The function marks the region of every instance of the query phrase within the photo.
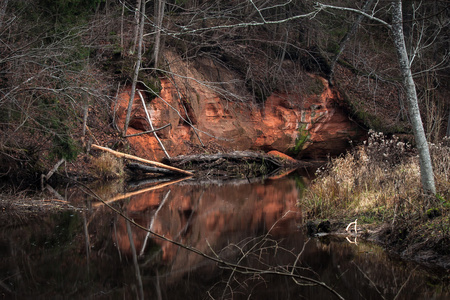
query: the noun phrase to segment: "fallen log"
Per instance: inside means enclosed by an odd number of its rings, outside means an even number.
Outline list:
[[[41,174],[41,190],[44,190],[44,182],[48,181],[50,178],[57,170],[60,166],[61,164],[65,162],[65,159],[63,158],[57,162],[54,166],[48,173],[47,175]]]
[[[260,153],[248,151],[233,151],[235,152],[227,153],[206,154],[192,155],[183,155],[171,158],[165,160],[170,162],[172,164],[181,165],[189,163],[205,163],[212,162],[223,159],[228,160],[240,160],[238,161],[247,160],[251,160],[266,161],[271,163],[279,167],[284,165],[276,157]]]
[[[133,155],[127,154],[113,150],[109,148],[100,146],[95,144],[92,144],[92,149],[95,149],[103,151],[108,152],[114,155],[114,156],[124,158],[141,162],[147,164],[151,165],[165,169],[170,170],[174,172],[190,176],[193,176],[193,173],[188,171],[183,170],[178,168],[166,165],[165,164],[141,158]]]
[[[152,173],[170,175],[177,174],[177,172],[172,171],[174,170],[163,169],[165,168],[152,167],[145,165],[137,163],[128,163],[127,166],[130,170],[135,171],[141,171],[145,173]]]
[[[198,178],[207,177],[226,177],[231,178],[235,177],[244,178],[250,178],[263,176],[267,176],[276,170],[287,166],[284,160],[273,156],[258,152],[246,151],[234,151],[236,152],[209,154],[185,155],[170,158],[166,158],[162,161],[179,168],[195,170],[196,175]]]

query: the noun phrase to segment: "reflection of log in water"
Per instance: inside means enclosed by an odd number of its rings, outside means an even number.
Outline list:
[[[165,187],[188,179],[192,177],[185,177],[179,179],[166,182],[153,186],[139,190],[123,194],[118,195],[104,202],[98,202],[93,204],[93,207],[97,207],[101,206],[105,204],[109,204],[113,202],[127,198],[141,194],[146,192],[155,190],[160,189]]]

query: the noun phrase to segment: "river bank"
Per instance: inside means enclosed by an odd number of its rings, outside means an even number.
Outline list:
[[[313,220],[336,220],[341,229],[357,219],[359,236],[382,245],[388,250],[396,253],[403,258],[416,261],[424,264],[439,265],[448,271],[450,267],[450,195],[449,166],[450,148],[445,138],[441,144],[431,144],[430,147],[437,189],[437,195],[426,195],[421,190],[419,164],[415,150],[395,136],[390,138],[381,133],[370,132],[368,140],[363,144],[355,147],[344,155],[331,159],[328,164],[317,170],[315,179],[299,201],[299,205],[304,208],[307,218]]]

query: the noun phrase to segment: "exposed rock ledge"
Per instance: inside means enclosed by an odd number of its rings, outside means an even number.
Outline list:
[[[144,95],[147,108],[155,128],[161,127],[169,123],[172,125],[158,132],[160,139],[171,156],[189,153],[193,145],[200,145],[199,137],[204,144],[215,144],[226,150],[259,150],[268,151],[275,150],[289,154],[295,158],[317,158],[342,153],[348,146],[349,140],[358,139],[363,133],[354,122],[350,120],[340,105],[342,101],[338,91],[330,87],[325,79],[315,78],[322,82],[322,92],[309,95],[275,93],[268,97],[263,106],[233,102],[222,99],[219,95],[208,86],[198,83],[209,81],[202,72],[178,60],[178,64],[174,62],[170,65],[179,74],[183,74],[186,78],[161,78],[161,88],[160,96],[149,100],[148,93]],[[152,133],[128,138],[137,156],[160,161],[165,155]],[[141,101],[136,94],[128,134],[133,134],[150,129]],[[117,126],[123,128],[130,92],[129,86],[120,92],[116,106]],[[181,119],[179,113],[186,119],[189,118],[197,130],[198,138],[192,127]],[[195,78],[186,85],[187,78]],[[230,72],[226,70],[217,70],[216,72]],[[215,65],[210,68],[220,68]],[[181,101],[178,95],[183,95]]]

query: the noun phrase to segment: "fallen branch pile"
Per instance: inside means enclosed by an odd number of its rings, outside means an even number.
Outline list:
[[[269,174],[278,169],[288,166],[292,166],[292,162],[287,162],[277,157],[258,152],[244,151],[234,151],[236,152],[210,154],[184,155],[165,159],[164,162],[170,165],[185,169],[195,170],[196,175],[200,177],[205,176],[221,176],[247,178],[256,177]]]

